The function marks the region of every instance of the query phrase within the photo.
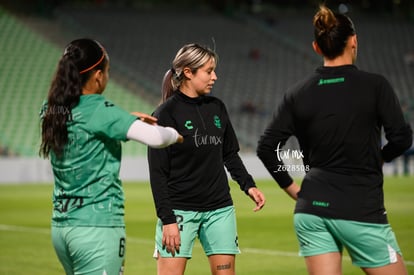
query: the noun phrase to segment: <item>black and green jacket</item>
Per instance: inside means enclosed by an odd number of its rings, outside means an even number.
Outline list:
[[[273,118],[258,143],[257,154],[273,177],[282,188],[289,186],[293,181],[288,169],[277,169],[285,163],[278,156],[276,150],[284,145],[289,137],[296,136],[303,154],[303,165],[309,168],[303,180],[294,212],[313,214],[325,217],[376,223],[388,223],[384,203],[382,163],[391,161],[410,147],[412,142],[412,131],[409,125],[404,119],[398,99],[388,81],[381,75],[365,72],[352,65],[345,65],[336,67],[320,67],[311,75],[287,91],[283,101],[276,111]],[[384,130],[386,142],[382,143],[382,132]]]
[[[246,192],[251,187],[256,187],[253,179],[246,169],[239,155],[239,145],[225,106],[223,102],[214,96],[200,96],[196,98],[191,98],[178,91],[161,105],[157,109],[153,115],[158,118],[158,124],[162,126],[169,126],[175,128],[184,138],[184,143],[176,144],[163,149],[148,149],[148,156],[151,186],[158,217],[162,220],[163,224],[168,224],[177,222],[172,209],[199,211],[208,211],[232,205],[233,203],[230,193],[228,178],[225,168],[239,185],[241,189]]]

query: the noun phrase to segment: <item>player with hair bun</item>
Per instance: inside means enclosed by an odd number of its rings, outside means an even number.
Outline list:
[[[405,120],[397,97],[389,83],[383,76],[359,70],[354,64],[357,57],[357,37],[353,22],[348,16],[333,12],[323,4],[313,18],[314,38],[313,47],[315,52],[323,56],[323,66],[317,68],[315,72],[289,89],[270,123],[258,143],[257,154],[267,169],[282,189],[296,201],[294,220],[295,231],[300,245],[300,255],[304,256],[309,274],[326,275],[342,275],[341,265],[343,248],[346,248],[354,265],[358,266],[368,275],[406,275],[407,271],[396,238],[388,221],[384,200],[382,164],[402,155],[412,144],[412,130]],[[297,138],[304,156],[303,161],[309,168],[300,186],[295,183],[287,171],[277,171],[276,167],[283,165],[283,161],[278,160],[275,150],[280,145],[284,145],[291,135]],[[387,142],[381,148],[381,128],[383,128]]]

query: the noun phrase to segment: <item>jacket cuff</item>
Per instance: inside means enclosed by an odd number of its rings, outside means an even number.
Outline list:
[[[249,176],[246,180],[245,182],[242,190],[244,191],[246,195],[249,195],[248,192],[249,189],[253,187],[256,187],[256,185],[252,177],[252,176],[249,175]]]
[[[277,173],[274,177],[276,181],[280,187],[281,188],[285,188],[289,186],[293,181],[293,178],[287,173]]]
[[[163,225],[172,224],[177,222],[176,220],[176,216],[174,215],[170,216],[168,216],[161,218],[160,218],[163,224]]]

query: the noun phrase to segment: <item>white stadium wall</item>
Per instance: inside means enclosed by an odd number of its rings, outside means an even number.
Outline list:
[[[49,161],[38,158],[27,158],[11,157],[9,158],[0,158],[0,183],[49,183],[53,181],[53,177]],[[147,161],[146,157],[124,157],[122,160],[121,171],[120,176],[123,181],[140,181],[149,179],[149,174]],[[269,178],[269,174],[255,155],[251,154],[252,155],[242,155],[242,158],[246,167],[253,176],[255,178]]]
[[[11,157],[9,158],[0,158],[0,183],[49,183],[53,181],[53,177],[49,161],[38,158],[29,158]],[[121,179],[124,181],[141,181],[149,179],[148,165],[146,157],[125,157],[122,159],[121,172]],[[269,175],[266,170],[255,155],[246,155],[242,157],[246,167],[255,178],[269,178]]]
[[[9,158],[0,158],[0,183],[50,183],[53,181],[53,177],[49,161],[38,158],[27,158],[11,157]],[[150,179],[146,157],[124,157],[122,161],[121,170],[121,179],[124,181],[142,181]],[[246,167],[252,176],[256,179],[270,179],[270,175],[255,154],[243,154],[241,157]],[[388,174],[401,173],[402,165],[398,159],[394,164],[386,164],[384,167],[384,174]],[[291,162],[286,162],[286,167],[301,167],[301,163],[298,159],[297,163]],[[290,172],[295,177],[301,177],[304,173],[300,171]]]

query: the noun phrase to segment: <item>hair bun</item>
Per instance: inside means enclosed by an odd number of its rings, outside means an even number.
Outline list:
[[[319,11],[314,17],[313,24],[315,28],[315,30],[317,30],[318,35],[322,35],[326,33],[330,33],[338,24],[337,20],[334,14],[331,10],[324,6],[322,6]]]

